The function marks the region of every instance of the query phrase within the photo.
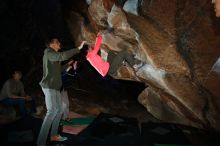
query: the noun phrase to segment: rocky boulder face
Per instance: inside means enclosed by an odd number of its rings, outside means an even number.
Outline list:
[[[218,33],[220,32],[219,26],[220,20],[215,19],[210,0],[198,0],[194,1],[186,0],[171,0],[167,1],[151,0],[92,0],[83,2],[84,9],[78,10],[70,8],[66,20],[69,26],[73,38],[78,44],[84,39],[94,45],[96,33],[104,30],[102,50],[108,53],[109,50],[120,51],[127,48],[136,55],[134,56],[145,63],[138,71],[134,71],[129,65],[125,64],[118,69],[117,78],[134,80],[146,83],[148,86],[138,97],[139,102],[153,115],[161,120],[204,128],[211,128],[220,130],[220,94],[219,90],[220,80],[220,64],[217,60],[220,55],[220,37]],[[113,32],[104,31],[113,27]]]

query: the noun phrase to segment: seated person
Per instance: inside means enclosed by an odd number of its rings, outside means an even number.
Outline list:
[[[109,51],[108,55],[107,57],[103,57],[98,55],[98,52],[102,43],[102,37],[101,33],[98,33],[96,40],[96,42],[94,48],[87,46],[89,47],[88,52],[88,53],[86,56],[87,59],[90,63],[103,77],[107,74],[115,78],[117,69],[119,68],[123,61],[127,61],[130,66],[136,71],[142,66],[143,66],[143,63],[139,60],[135,59],[133,54],[128,51],[128,49],[125,49],[119,52],[117,52]],[[103,58],[107,58],[106,60]]]
[[[25,94],[24,87],[23,83],[20,81],[22,77],[22,75],[21,71],[16,70],[13,74],[11,79],[8,79],[4,84],[0,94],[0,102],[5,105],[8,106],[14,106],[14,105],[19,107],[19,110],[22,117],[26,116],[27,114],[26,108],[25,107],[25,103],[27,102],[31,103],[31,113],[36,114],[36,107],[34,98],[31,97]]]

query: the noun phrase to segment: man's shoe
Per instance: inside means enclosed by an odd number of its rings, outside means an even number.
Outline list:
[[[59,135],[54,135],[56,136],[51,136],[50,140],[53,141],[60,141],[60,142],[68,140],[67,139],[67,137],[63,137]]]

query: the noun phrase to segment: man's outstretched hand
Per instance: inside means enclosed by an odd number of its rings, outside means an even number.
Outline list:
[[[86,42],[87,41],[82,41],[79,47],[77,48],[80,50],[81,50]]]

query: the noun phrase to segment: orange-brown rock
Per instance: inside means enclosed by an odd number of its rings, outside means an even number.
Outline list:
[[[220,26],[219,28],[220,20],[215,19],[211,6],[211,2],[207,0],[198,0],[194,1],[186,0],[167,0],[163,1],[155,0],[145,0],[139,1],[138,10],[138,15],[134,15],[122,9],[125,1],[115,0],[93,0],[88,7],[88,16],[90,23],[86,24],[80,15],[74,14],[67,20],[71,30],[73,38],[77,43],[84,39],[91,43],[94,43],[96,34],[99,30],[104,31],[111,27],[114,31],[103,36],[107,39],[103,43],[103,48],[108,51],[111,50],[117,51],[128,48],[136,55],[136,57],[145,63],[136,73],[129,65],[125,64],[118,69],[118,78],[135,80],[144,82],[150,86],[142,92],[139,97],[139,102],[145,106],[148,111],[161,120],[189,125],[198,127],[220,129],[220,94],[219,90],[220,82],[220,76],[212,72],[213,67],[220,55]],[[81,33],[80,38],[76,39],[77,33]],[[73,22],[78,20],[81,22],[77,25]],[[78,19],[73,21],[71,19]]]

